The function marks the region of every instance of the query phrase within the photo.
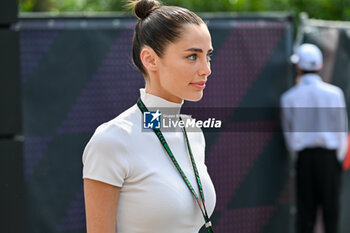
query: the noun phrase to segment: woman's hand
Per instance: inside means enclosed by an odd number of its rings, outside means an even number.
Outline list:
[[[120,187],[113,186],[105,183],[94,180],[88,179],[84,179],[84,187],[85,205],[86,215],[87,233],[116,233],[116,219]]]

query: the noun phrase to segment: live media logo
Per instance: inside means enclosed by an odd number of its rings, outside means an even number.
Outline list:
[[[192,129],[209,128],[221,128],[222,123],[221,120],[217,120],[214,118],[209,118],[206,120],[196,120],[195,118],[187,117],[183,120],[179,114],[173,115],[166,114],[162,115],[162,113],[159,110],[155,111],[149,111],[143,113],[143,129],[169,129],[188,128]]]
[[[156,112],[144,112],[143,117],[143,125],[144,129],[160,129],[161,127],[161,114],[158,109]]]

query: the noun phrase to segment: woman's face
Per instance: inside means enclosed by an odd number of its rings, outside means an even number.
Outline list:
[[[157,58],[159,63],[158,70],[158,84],[159,93],[157,95],[173,102],[180,102],[183,100],[197,101],[201,99],[203,95],[203,91],[206,85],[207,79],[211,73],[210,62],[210,57],[213,50],[211,42],[211,37],[207,27],[205,24],[198,25],[192,24],[186,24],[183,28],[181,36],[175,43],[171,43],[167,45],[163,55],[161,58]]]

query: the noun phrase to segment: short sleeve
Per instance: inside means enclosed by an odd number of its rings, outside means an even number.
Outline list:
[[[130,163],[129,163],[127,146],[125,144],[125,135],[120,127],[114,126],[101,127],[100,126],[90,140],[85,148],[83,155],[83,178],[86,178],[99,181],[116,186],[121,187],[129,173]]]

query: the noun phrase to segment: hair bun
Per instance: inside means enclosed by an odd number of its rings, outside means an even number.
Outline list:
[[[136,16],[141,20],[145,19],[146,18],[155,10],[160,7],[160,3],[158,1],[154,0],[139,0],[135,5],[134,11]]]

